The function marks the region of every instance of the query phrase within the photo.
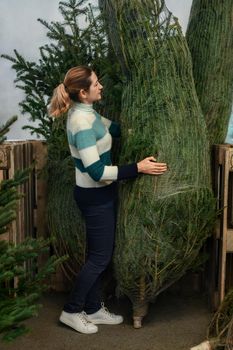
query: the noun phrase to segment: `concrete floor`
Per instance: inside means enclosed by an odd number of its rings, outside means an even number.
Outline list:
[[[111,311],[121,313],[125,320],[123,324],[116,326],[112,326],[100,325],[98,333],[91,335],[83,335],[60,323],[58,320],[63,304],[66,299],[66,294],[53,292],[44,296],[42,300],[43,307],[40,311],[38,316],[25,322],[31,329],[30,333],[17,339],[14,343],[7,344],[0,342],[0,349],[3,350],[110,350],[188,350],[205,339],[206,329],[211,317],[205,298],[199,294],[189,295],[184,295],[165,292],[157,298],[156,302],[150,306],[149,312],[144,320],[142,328],[137,330],[132,327],[131,312],[131,307],[128,299],[122,299],[115,301],[109,301],[107,305]]]

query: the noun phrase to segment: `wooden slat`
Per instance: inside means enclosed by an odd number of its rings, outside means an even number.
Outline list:
[[[0,170],[4,170],[9,168],[10,166],[9,161],[10,163],[9,152],[9,147],[5,147],[3,148],[4,147],[0,148]]]
[[[221,239],[220,244],[221,242],[220,259],[220,302],[222,302],[224,298],[225,294],[225,281],[226,277],[225,273],[226,271],[226,263],[227,241],[227,212],[228,196],[228,192],[229,170],[229,150],[227,149],[223,149],[223,165],[222,188],[222,200],[223,210],[221,219],[222,223],[221,235]]]
[[[229,252],[233,253],[233,229],[228,229],[227,232],[227,253],[229,253]]]
[[[45,142],[41,141],[33,141],[33,158],[35,161],[35,168],[34,179],[35,183],[34,188],[35,186],[34,209],[34,216],[36,231],[36,236],[39,238],[46,238],[49,236],[47,224],[47,215],[46,211],[47,199],[47,181],[44,174],[42,170],[43,170],[47,162],[47,147]],[[49,256],[49,252],[43,254],[39,257],[38,262],[39,266],[43,266],[46,261],[47,261]]]
[[[220,212],[212,239],[212,244],[210,264],[211,265],[210,280],[210,290],[211,294],[210,298],[214,304],[214,308],[217,308],[224,298],[226,290],[226,280],[228,285],[232,279],[227,276],[226,274],[233,270],[233,267],[227,266],[227,263],[233,263],[233,261],[230,257],[233,252],[233,213],[231,212],[233,207],[233,174],[232,176],[233,168],[233,147],[230,145],[215,145],[213,153],[213,188],[217,201],[217,208]]]

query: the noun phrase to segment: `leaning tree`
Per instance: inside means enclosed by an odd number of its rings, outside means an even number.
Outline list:
[[[233,97],[233,66],[232,62],[233,52],[233,22],[232,18],[233,8],[233,4],[232,0],[226,0],[222,1],[216,0],[193,0],[186,36],[192,58],[194,79],[197,93],[206,122],[210,145],[224,143],[227,133],[228,124],[231,113]]]

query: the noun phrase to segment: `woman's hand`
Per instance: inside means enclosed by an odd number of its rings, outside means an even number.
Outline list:
[[[138,171],[140,173],[148,174],[153,175],[160,175],[166,172],[167,170],[167,164],[165,163],[157,163],[155,158],[152,156],[150,156],[137,163]]]

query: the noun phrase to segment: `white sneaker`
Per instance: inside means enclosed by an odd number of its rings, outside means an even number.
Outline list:
[[[59,319],[61,322],[69,326],[77,331],[81,333],[88,334],[96,333],[98,331],[98,327],[92,323],[91,323],[87,320],[85,312],[77,313],[70,313],[63,311],[62,312]]]
[[[102,303],[101,306],[102,306],[100,310],[99,309],[96,313],[90,314],[86,314],[86,319],[94,324],[104,324],[115,325],[119,324],[123,322],[123,317],[119,315],[115,315],[114,313],[110,313],[106,307],[105,308],[104,303]]]

